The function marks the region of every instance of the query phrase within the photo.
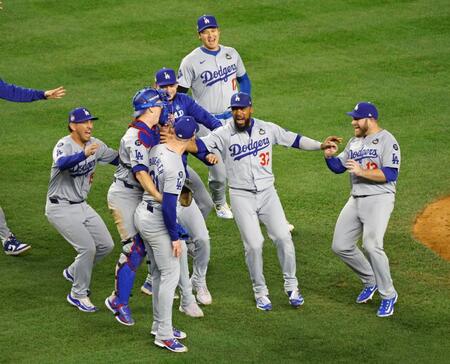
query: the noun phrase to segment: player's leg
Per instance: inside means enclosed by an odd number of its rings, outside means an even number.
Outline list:
[[[357,242],[362,233],[362,225],[359,214],[359,198],[350,197],[340,214],[337,220],[334,232],[332,247],[333,252],[341,258],[351,269],[357,273],[365,287],[373,286],[376,284],[374,274],[369,262],[357,245]]]
[[[29,245],[24,243],[16,238],[14,234],[10,231],[6,223],[6,219],[3,211],[0,206],[0,240],[1,240],[4,252],[8,255],[12,255],[16,256],[21,254],[30,249],[32,247]]]
[[[262,251],[264,239],[261,231],[257,214],[257,203],[256,194],[251,192],[240,190],[230,189],[230,200],[235,212],[235,220],[239,230],[244,245],[245,259],[253,286],[254,295],[256,299],[268,295],[269,293],[265,280],[263,272],[263,258]]]
[[[272,186],[263,191],[257,195],[258,213],[260,219],[266,227],[268,235],[274,243],[277,249],[277,254],[282,271],[284,280],[284,287],[286,292],[291,292],[298,289],[298,281],[296,275],[296,263],[295,250],[282,205],[274,187]]]
[[[384,235],[388,225],[389,219],[394,207],[395,194],[383,194],[381,195],[371,196],[361,199],[361,206],[360,210],[361,220],[364,226],[363,231],[363,246],[373,270],[380,295],[384,299],[389,299],[394,297],[396,293],[391,277],[388,258],[383,248],[383,244]]]
[[[206,280],[206,276],[210,255],[210,243],[209,234],[203,217],[195,201],[192,201],[191,205],[187,207],[180,207],[178,217],[180,224],[187,229],[191,240],[195,247],[193,257],[193,273],[191,279],[193,288],[197,293],[197,298],[200,303],[205,304],[212,304],[212,298],[207,287]]]
[[[123,245],[121,253],[115,267],[115,293],[119,304],[128,305],[129,299],[134,283],[136,270],[140,265],[145,254],[145,250],[144,245],[140,237],[134,238],[137,234],[137,230],[134,223],[134,214],[137,206],[142,199],[142,190],[127,188],[117,183],[113,183],[108,192],[108,205],[112,214]]]
[[[192,189],[193,193],[193,198],[202,213],[205,220],[214,206],[213,201],[204,184],[200,177],[195,170],[194,170],[189,166],[187,166],[187,171],[190,178],[186,180],[186,184]]]
[[[46,215],[49,221],[56,229],[74,248],[78,254],[68,270],[73,278],[73,282],[71,292],[68,297],[68,301],[72,304],[78,306],[81,311],[95,311],[96,309],[89,300],[88,295],[92,272],[94,261],[96,254],[96,247],[94,239],[84,225],[85,218],[83,204],[72,205],[64,203],[54,204],[48,202],[46,208]],[[91,309],[84,310],[82,307],[92,305]]]
[[[154,278],[155,290],[153,300],[156,296],[157,319],[159,324],[156,336],[156,340],[164,340],[173,339],[172,310],[174,293],[180,277],[180,268],[179,259],[173,256],[172,249],[172,243],[168,234],[152,234],[148,242],[151,247],[156,267],[160,275]],[[146,239],[149,237],[147,234]]]
[[[211,194],[212,199],[214,203],[216,211],[218,217],[228,219],[232,219],[233,215],[226,201],[226,169],[221,157],[219,153],[215,153],[219,160],[217,164],[208,167],[209,171],[208,178],[208,183]]]
[[[114,247],[114,243],[110,233],[101,217],[91,206],[87,204],[83,204],[85,211],[85,220],[84,225],[91,235],[94,240],[96,247],[96,251],[94,263],[95,264],[106,256],[112,251]]]

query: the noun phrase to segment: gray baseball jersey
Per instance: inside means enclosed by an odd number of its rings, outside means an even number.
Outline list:
[[[395,202],[396,182],[376,182],[351,174],[351,196],[340,213],[335,228],[332,246],[333,251],[349,266],[357,273],[364,286],[372,286],[376,284],[382,298],[390,299],[397,295],[391,277],[388,259],[384,251],[384,236]],[[361,138],[352,138],[348,143],[345,149],[338,157],[344,165],[349,158],[358,161],[364,169],[380,169],[387,167],[399,169],[401,160],[399,144],[391,133],[386,130],[382,130],[377,133]],[[362,234],[364,248],[369,260],[358,247],[357,243]]]
[[[358,162],[365,169],[380,169],[384,167],[390,167],[400,169],[401,158],[399,144],[391,133],[386,130],[381,130],[380,132],[363,138],[354,137],[349,141],[344,150],[338,156],[344,166],[348,159],[352,159]],[[384,193],[396,193],[396,182],[378,183],[350,174],[352,189],[351,194],[355,196],[383,194]]]
[[[69,135],[60,139],[54,148],[53,153],[53,159],[47,197],[60,200],[77,202],[85,200],[90,190],[97,162],[106,164],[117,158],[118,153],[109,147],[99,139],[92,137],[85,145],[96,143],[100,146],[94,155],[92,155],[67,170],[61,171],[56,164],[59,158],[69,156],[84,151],[84,148],[79,145]]]
[[[234,48],[221,45],[218,53],[209,51],[202,47],[196,48],[182,60],[178,73],[178,82],[180,86],[187,88],[191,88],[194,100],[209,112],[215,114],[219,114],[225,112],[229,107],[229,103],[232,95],[238,91],[236,78],[242,76],[247,72],[239,54]]]
[[[262,248],[264,240],[259,221],[265,225],[269,236],[273,241],[277,249],[278,257],[283,274],[285,291],[289,292],[297,289],[295,250],[282,206],[274,186],[274,176],[272,172],[272,145],[277,144],[285,146],[292,146],[299,136],[295,133],[287,131],[275,124],[257,119],[253,119],[251,130],[242,132],[236,129],[233,122],[215,130],[207,137],[202,138],[208,149],[217,149],[220,153],[225,164],[229,181],[231,205],[244,245],[246,262],[252,281],[255,299],[269,294],[263,273],[263,267]],[[320,149],[320,142],[312,142],[313,145]]]
[[[297,138],[297,134],[286,130],[275,124],[254,118],[254,120],[250,136],[248,132],[238,132],[235,127],[233,122],[215,130],[208,136],[201,138],[204,142],[208,149],[218,149],[225,164],[230,188],[260,191],[272,186],[274,182],[274,176],[272,172],[272,145],[277,144],[290,147]]]

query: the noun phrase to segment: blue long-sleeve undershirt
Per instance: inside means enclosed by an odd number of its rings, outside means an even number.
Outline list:
[[[164,192],[162,202],[162,209],[163,219],[166,227],[168,231],[170,237],[173,242],[179,239],[178,234],[176,223],[176,211],[177,205],[178,195],[170,193]]]
[[[335,157],[330,157],[332,158],[325,158],[326,163],[329,169],[335,173],[338,174],[340,174],[346,171],[346,169],[339,158]]]
[[[57,167],[61,170],[61,171],[66,170],[76,165],[87,158],[83,150],[81,152],[68,156],[60,157],[56,162]]]
[[[45,99],[45,91],[32,89],[28,88],[24,88],[13,84],[9,84],[0,79],[0,99],[3,99],[14,102],[30,102],[38,100]]]
[[[241,92],[248,93],[246,94],[251,95],[251,82],[246,72],[243,76],[239,77],[237,77],[237,80],[239,84],[239,88]]]

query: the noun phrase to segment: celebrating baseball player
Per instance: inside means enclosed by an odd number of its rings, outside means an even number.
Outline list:
[[[214,131],[208,136],[201,138],[209,150],[216,149],[220,152],[226,167],[229,178],[230,197],[235,219],[241,235],[244,245],[246,263],[250,274],[257,308],[267,311],[272,309],[272,304],[269,298],[269,293],[263,273],[262,249],[264,240],[259,223],[260,220],[266,227],[268,234],[276,246],[284,280],[284,287],[290,303],[294,307],[298,307],[304,303],[304,299],[300,293],[296,276],[296,263],[294,246],[282,206],[274,186],[274,176],[272,172],[272,146],[276,144],[307,150],[319,150],[335,145],[336,137],[329,137],[322,143],[286,130],[273,123],[263,121],[252,117],[253,109],[251,97],[247,93],[239,92],[231,97],[231,108],[234,121]]]
[[[153,282],[153,322],[151,332],[155,337],[155,344],[174,352],[184,352],[188,349],[177,339],[184,339],[187,334],[172,327],[172,312],[173,298],[180,276],[180,263],[179,259],[186,246],[179,238],[176,226],[177,218],[177,202],[185,181],[185,169],[181,156],[185,152],[188,143],[194,136],[198,126],[192,117],[184,116],[177,120],[174,125],[175,137],[168,139],[166,143],[156,146],[150,151],[149,172],[159,192],[163,194],[162,202],[157,200],[145,191],[142,202],[138,206],[135,213],[135,224],[145,243],[151,262]]]
[[[61,86],[55,89],[45,91],[19,87],[13,84],[9,84],[0,79],[0,99],[15,102],[29,102],[48,99],[57,99],[62,98],[65,94],[65,89]],[[31,245],[24,243],[16,238],[7,226],[5,216],[3,211],[0,206],[0,236],[5,254],[17,256],[25,252],[31,248]]]
[[[194,201],[188,207],[180,207],[179,220],[182,225],[186,228],[191,240],[189,245],[193,251],[193,264],[192,285],[196,293],[197,300],[202,304],[207,305],[212,303],[212,298],[206,283],[206,274],[210,257],[210,243],[209,234],[205,222],[207,216],[214,205],[211,198],[199,176],[191,167],[187,165],[187,152],[182,155],[183,161],[186,166],[186,184],[193,192]],[[196,103],[192,98],[185,94],[177,93],[177,82],[174,69],[164,68],[155,73],[155,82],[158,87],[166,91],[168,95],[168,107],[169,117],[172,121],[176,121],[182,116],[192,116],[196,122],[205,127],[210,131],[222,126],[221,122]]]
[[[149,150],[160,143],[159,123],[165,124],[167,120],[167,97],[165,92],[152,88],[144,88],[136,93],[133,99],[133,104],[135,120],[131,123],[127,131],[121,140],[119,150],[120,163],[116,171],[113,182],[108,193],[108,203],[123,243],[123,249],[116,266],[116,279],[114,292],[105,301],[106,306],[113,312],[118,322],[128,326],[135,325],[129,306],[129,300],[134,283],[136,271],[146,254],[145,246],[134,224],[134,212],[141,201],[144,191],[156,201],[162,202],[162,195],[158,191],[148,173],[149,169]],[[183,258],[183,279],[179,279],[182,295],[180,310],[192,317],[202,317],[203,313],[196,302],[192,292],[187,263],[187,256]],[[151,295],[152,292],[151,279],[147,285]]]
[[[347,113],[351,117],[355,136],[348,143],[344,150],[336,158],[337,148],[328,148],[324,152],[328,168],[336,173],[342,173],[346,171],[350,174],[351,188],[351,196],[342,210],[336,223],[333,239],[332,249],[351,269],[357,273],[364,286],[363,290],[356,299],[356,303],[365,303],[372,299],[374,293],[378,290],[382,299],[377,314],[380,317],[392,316],[398,296],[392,282],[388,259],[384,251],[383,240],[390,216],[394,206],[397,180],[401,161],[399,145],[393,135],[379,126],[377,108],[369,102],[359,102],[352,111]],[[367,258],[357,246],[358,239],[362,236],[362,245],[367,255]]]
[[[67,296],[67,301],[72,305],[85,312],[94,312],[98,310],[92,303],[88,297],[93,265],[110,253],[114,246],[112,238],[100,215],[85,201],[91,187],[97,163],[108,163],[118,165],[118,153],[96,138],[92,137],[93,121],[98,119],[91,114],[87,108],[79,107],[71,111],[69,115],[69,126],[70,134],[60,139],[53,150],[53,161],[47,196],[45,213],[49,221],[67,241],[71,244],[78,254],[73,263],[63,271],[64,277],[73,284],[71,291]]]
[[[182,60],[178,73],[178,91],[186,93],[191,87],[194,100],[201,106],[225,124],[233,118],[228,108],[230,97],[238,91],[237,87],[238,83],[240,90],[249,94],[251,90],[251,83],[242,60],[238,52],[233,48],[219,44],[220,32],[218,24],[215,17],[211,15],[204,15],[198,18],[197,25],[198,36],[203,45],[195,49]],[[233,215],[226,201],[226,174],[225,167],[221,161],[216,165],[210,167],[209,180],[209,186],[215,206],[217,216],[221,218],[232,219]],[[200,135],[206,135],[210,132],[200,125]]]

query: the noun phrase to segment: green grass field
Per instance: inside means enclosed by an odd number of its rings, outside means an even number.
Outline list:
[[[0,254],[0,363],[225,362],[304,362],[448,363],[450,352],[450,264],[414,240],[410,230],[414,219],[427,203],[450,193],[449,121],[450,3],[443,0],[249,1],[205,2],[180,1],[166,2],[104,0],[100,1],[4,0],[0,18],[0,77],[9,82],[29,87],[47,89],[63,84],[69,92],[63,100],[22,104],[0,101],[0,204],[6,213],[9,226],[18,237],[34,245],[29,255],[15,258]],[[275,310],[269,313],[256,310],[238,231],[233,221],[222,221],[211,215],[207,222],[211,234],[212,252],[208,280],[214,303],[205,309],[205,319],[191,319],[174,310],[174,323],[188,333],[189,353],[177,356],[154,346],[149,333],[151,321],[151,299],[135,290],[131,305],[137,325],[129,327],[120,326],[102,303],[113,287],[113,268],[121,247],[118,243],[113,253],[94,269],[91,300],[102,308],[97,314],[85,314],[75,309],[64,300],[70,288],[61,273],[75,255],[70,245],[51,227],[43,214],[53,146],[66,132],[67,112],[81,104],[100,116],[94,135],[116,148],[131,116],[131,98],[136,90],[153,82],[153,73],[162,66],[177,68],[183,56],[199,45],[195,30],[196,17],[205,13],[215,13],[222,29],[222,42],[239,50],[252,82],[256,116],[319,140],[333,133],[348,138],[353,134],[346,114],[358,100],[372,100],[380,109],[380,124],[394,134],[403,148],[396,206],[384,241],[399,299],[394,316],[385,320],[375,317],[380,298],[365,306],[353,303],[362,286],[357,278],[330,250],[334,223],[349,194],[348,177],[329,172],[320,153],[277,148],[274,158],[275,182],[290,222],[297,226],[293,236],[296,247],[298,275],[306,303],[300,310],[291,310],[285,297],[275,250],[269,239],[264,248],[265,272]],[[117,243],[119,238],[105,202],[114,167],[99,167],[88,202],[102,215]],[[206,168],[193,161],[195,167],[206,180]],[[138,271],[137,289],[145,277],[145,269]]]

